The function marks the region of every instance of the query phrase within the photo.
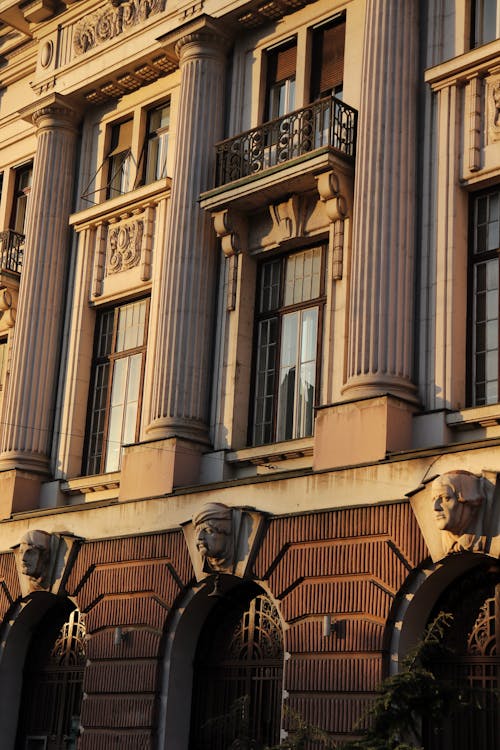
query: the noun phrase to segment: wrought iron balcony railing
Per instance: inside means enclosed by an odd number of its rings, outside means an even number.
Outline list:
[[[323,147],[329,147],[351,160],[355,155],[356,139],[357,111],[340,100],[332,97],[327,97],[277,119],[263,124],[251,130],[217,144],[216,186],[220,186],[238,179],[252,175]]]
[[[20,273],[22,268],[24,249],[25,236],[21,234],[9,229],[0,232],[0,270],[6,270]]]

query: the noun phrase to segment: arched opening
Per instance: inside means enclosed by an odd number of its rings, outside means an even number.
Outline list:
[[[70,600],[59,600],[45,612],[34,629],[28,647],[24,663],[22,689],[15,750],[70,750],[75,747],[79,731],[79,719],[82,696],[83,671],[85,666],[84,627],[82,615]]]
[[[193,690],[191,717],[190,750],[226,750],[233,747],[246,747],[257,750],[279,742],[282,692],[283,660],[284,656],[282,630],[278,611],[268,596],[257,585],[245,585],[232,590],[229,596],[220,599],[207,618],[199,638],[194,663]]]
[[[500,747],[500,705],[498,691],[500,687],[500,656],[498,646],[500,635],[500,566],[492,561],[483,564],[467,572],[447,587],[438,600],[431,614],[430,620],[440,611],[451,613],[453,617],[452,625],[446,632],[444,643],[448,650],[448,656],[435,666],[437,675],[460,688],[465,704],[457,708],[441,727],[427,725],[424,729],[426,750],[469,750],[473,747],[482,748]]]

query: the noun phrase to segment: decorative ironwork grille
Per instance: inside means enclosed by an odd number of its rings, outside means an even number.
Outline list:
[[[238,179],[252,175],[323,147],[329,147],[343,156],[351,159],[355,156],[357,112],[342,101],[333,97],[326,97],[307,106],[266,123],[230,139],[223,141],[216,145],[217,166],[216,171],[216,185],[220,186]]]
[[[54,630],[54,617],[43,623],[41,628],[35,634],[26,661],[22,702],[20,716],[17,749],[22,750],[43,747],[47,750],[71,750],[75,748],[78,734],[83,675],[85,660],[85,628],[83,615],[75,608],[59,629]]]
[[[20,273],[23,263],[24,245],[25,239],[24,235],[12,230],[0,231],[0,270],[6,270]]]
[[[259,595],[235,603],[228,609],[227,602],[221,602],[208,619],[199,642],[195,664],[191,737],[190,750],[258,750],[279,741],[282,685],[283,648],[281,627],[277,610],[266,596]]]
[[[497,639],[500,632],[500,571],[486,571],[482,568],[467,576],[449,592],[445,595],[439,604],[440,610],[453,612],[454,620],[445,642],[453,654],[447,661],[436,666],[438,674],[460,688],[467,703],[466,707],[458,710],[440,727],[426,727],[425,750],[469,750],[474,747],[481,748],[500,747],[500,658],[497,647]]]

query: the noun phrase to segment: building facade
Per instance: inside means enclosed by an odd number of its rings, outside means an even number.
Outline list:
[[[488,689],[499,687],[500,557],[499,253],[500,243],[500,7],[495,0],[188,0],[0,0],[0,738],[4,750],[228,750],[247,738],[260,750],[285,738],[294,714],[328,731],[340,742],[361,733],[377,684],[394,671],[440,609],[455,616],[447,638],[455,654],[443,668],[481,694],[484,705],[434,732],[424,727],[426,750],[496,746],[500,738],[498,712]]]

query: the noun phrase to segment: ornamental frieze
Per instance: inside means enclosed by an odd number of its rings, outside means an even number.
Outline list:
[[[137,220],[112,226],[110,226],[108,231],[107,270],[108,275],[131,269],[139,264],[141,259],[141,253],[144,224],[142,220]]]
[[[73,48],[76,55],[80,55],[97,46],[119,35],[123,32],[136,25],[143,22],[150,17],[161,12],[165,9],[166,0],[126,0],[118,5],[111,3],[98,11],[83,18],[76,24],[73,36]]]

